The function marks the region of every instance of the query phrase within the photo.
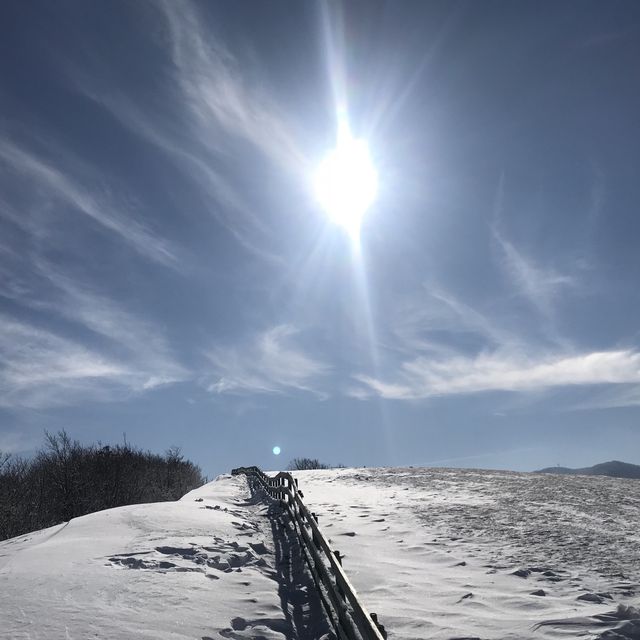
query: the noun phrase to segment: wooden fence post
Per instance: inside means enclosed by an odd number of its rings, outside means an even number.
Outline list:
[[[279,501],[286,509],[293,521],[293,528],[303,549],[303,555],[310,569],[322,603],[333,626],[338,640],[386,640],[387,634],[384,626],[380,624],[375,613],[369,613],[359,599],[356,592],[342,568],[343,557],[338,550],[333,550],[318,525],[318,515],[314,512],[310,513],[302,501],[303,493],[298,486],[298,479],[287,473],[279,473],[274,477],[268,476],[256,466],[231,470],[233,475],[243,474],[256,479],[266,494]]]

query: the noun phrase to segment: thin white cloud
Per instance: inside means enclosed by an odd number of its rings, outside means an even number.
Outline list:
[[[93,193],[82,187],[74,177],[49,162],[32,151],[25,149],[6,139],[0,138],[0,158],[13,172],[24,176],[30,181],[32,192],[43,192],[48,204],[52,201],[57,202],[87,216],[103,228],[114,234],[144,257],[167,266],[177,267],[177,261],[174,251],[167,241],[157,236],[143,225],[134,219],[134,212],[118,207],[103,193]],[[21,220],[4,207],[5,216],[11,215],[14,222]]]
[[[418,399],[459,394],[469,394],[493,391],[513,391],[520,392],[544,390],[556,387],[583,385],[640,383],[640,353],[629,350],[619,350],[565,355],[557,354],[546,357],[528,357],[522,354],[497,352],[480,354],[474,357],[460,356],[443,359],[420,357],[402,363],[395,380],[388,381],[365,375],[359,375],[355,378],[374,395],[392,399]]]
[[[389,355],[387,368],[397,366],[399,356],[401,362],[412,362],[419,357],[429,361],[452,362],[462,356],[461,344],[474,353],[481,349],[492,351],[499,350],[503,352],[525,350],[530,346],[523,343],[522,338],[501,325],[502,318],[490,318],[479,310],[463,302],[452,293],[433,286],[429,288],[425,285],[423,290],[397,304],[391,323],[391,340],[383,346]],[[365,386],[347,386],[347,395],[360,399],[374,395],[385,397],[412,397],[414,392],[404,380],[383,380],[381,372],[377,371],[371,375],[359,375],[355,377]]]
[[[105,338],[110,342],[110,351],[118,354],[142,375],[147,377],[142,386],[145,390],[163,384],[181,381],[188,377],[188,373],[175,359],[165,338],[155,324],[140,319],[117,303],[96,291],[81,285],[51,268],[41,265],[42,272],[56,289],[58,295],[53,301],[34,303],[35,308],[47,308]]]
[[[501,234],[494,230],[494,237],[503,255],[502,263],[508,276],[516,287],[518,292],[530,302],[544,317],[552,317],[555,299],[567,289],[576,287],[577,283],[574,277],[559,273],[553,269],[540,267]]]
[[[13,293],[15,302],[39,314],[45,312],[48,326],[51,319],[56,319],[56,325],[67,330],[65,334],[5,315],[0,318],[0,406],[11,408],[44,408],[50,406],[68,406],[87,401],[109,401],[188,379],[191,375],[175,358],[164,336],[154,324],[140,319],[108,297],[65,276],[50,265],[36,261],[33,266],[41,281],[38,287]]]
[[[157,147],[173,162],[177,170],[194,182],[204,197],[206,210],[216,218],[246,250],[270,262],[281,263],[282,259],[273,253],[265,250],[260,245],[265,244],[265,240],[272,240],[271,231],[257,212],[246,201],[242,193],[216,168],[219,164],[215,157],[214,150],[205,144],[208,137],[202,130],[189,134],[191,129],[187,120],[178,135],[174,127],[168,126],[167,120],[152,114],[132,102],[129,96],[120,95],[113,91],[103,95],[99,91],[80,84],[78,90],[99,103],[131,131]],[[184,118],[184,114],[176,114],[175,118]]]
[[[55,228],[56,212],[74,211],[86,216],[149,260],[174,267],[175,255],[168,244],[135,221],[131,207],[115,208],[113,197],[101,191],[94,193],[80,184],[79,176],[88,174],[86,168],[78,171],[76,162],[51,146],[48,151],[71,169],[64,171],[42,156],[0,137],[0,168],[25,180],[29,185],[30,205],[19,210],[4,201],[0,202],[0,222],[5,233],[0,242],[0,274],[3,278],[2,294],[23,309],[16,315],[0,315],[0,406],[10,409],[40,409],[55,406],[69,406],[92,401],[112,401],[185,379],[190,375],[176,360],[162,334],[154,324],[142,320],[96,289],[69,278],[42,257],[52,247],[59,251],[62,245],[56,244],[62,235]],[[38,225],[33,211],[46,213],[47,225]]]
[[[0,218],[14,225],[22,230],[30,233],[32,230],[30,225],[26,216],[22,215],[4,198],[0,196]]]
[[[258,335],[250,344],[243,348],[218,347],[208,352],[208,359],[213,369],[214,381],[207,384],[208,391],[219,393],[251,393],[282,394],[294,391],[308,391],[318,393],[316,386],[318,379],[330,372],[328,366],[306,354],[300,347],[293,344],[293,337],[299,332],[290,325],[278,325]]]
[[[11,408],[38,408],[71,404],[81,399],[97,399],[107,391],[106,386],[130,378],[131,372],[119,363],[69,340],[50,332],[25,323],[21,323],[5,316],[0,316],[0,406]]]
[[[298,169],[303,161],[283,116],[279,112],[271,97],[257,86],[257,78],[253,78],[252,87],[242,73],[236,59],[220,40],[203,28],[203,16],[199,15],[194,5],[166,1],[158,4],[168,24],[173,62],[177,72],[176,76],[183,95],[183,104],[191,111],[202,134],[213,134],[212,125],[251,142],[269,157],[292,169]],[[210,138],[213,144],[219,144],[214,135]]]
[[[75,340],[25,322],[21,322],[4,315],[0,315],[0,406],[11,409],[31,408],[36,409],[60,406],[69,406],[90,401],[112,401],[127,397],[175,380],[148,370],[135,360],[115,357],[100,349],[83,344]]]
[[[573,276],[561,273],[552,268],[545,266],[540,266],[537,261],[523,251],[507,238],[502,226],[502,221],[505,204],[506,179],[504,173],[500,177],[496,191],[491,228],[492,234],[499,251],[499,261],[500,265],[515,289],[516,293],[526,299],[548,323],[552,324],[555,311],[554,307],[556,299],[568,289],[574,288],[579,284]]]
[[[218,35],[203,26],[204,18],[191,3],[158,2],[153,7],[154,15],[166,25],[164,47],[168,44],[169,66],[164,85],[159,87],[152,103],[138,96],[126,95],[100,85],[95,74],[82,68],[75,62],[68,62],[64,69],[78,91],[104,107],[129,130],[162,150],[181,173],[197,186],[206,210],[224,226],[246,250],[271,263],[282,264],[282,258],[272,248],[278,239],[264,215],[263,198],[254,203],[242,183],[248,150],[237,143],[241,139],[281,168],[296,175],[308,173],[308,162],[300,151],[284,115],[269,92],[261,85],[259,74],[248,75],[251,65],[240,64]],[[224,171],[234,164],[238,166],[230,171]]]

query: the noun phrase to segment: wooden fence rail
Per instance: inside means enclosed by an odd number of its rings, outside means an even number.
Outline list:
[[[375,613],[369,613],[358,597],[355,589],[344,572],[339,551],[332,549],[319,527],[316,514],[309,511],[303,502],[303,493],[299,490],[297,480],[289,473],[281,472],[273,477],[268,476],[257,467],[251,466],[232,470],[232,475],[245,475],[254,480],[270,497],[280,500],[291,518],[308,566],[312,575],[325,609],[339,640],[386,640],[387,636],[384,626],[379,623]]]

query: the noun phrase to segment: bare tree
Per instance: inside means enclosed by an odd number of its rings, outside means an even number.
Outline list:
[[[295,458],[289,463],[288,468],[290,470],[303,470],[324,469],[328,469],[331,467],[329,465],[322,463],[317,459],[305,458]]]
[[[45,432],[45,445],[33,458],[28,460],[0,452],[0,540],[57,524],[75,517],[103,509],[131,504],[177,499],[205,482],[199,467],[185,459],[179,447],[171,447],[163,456],[135,448],[128,442],[116,445],[83,445],[69,437],[65,430],[54,433]]]
[[[11,453],[2,452],[4,451],[0,450],[0,472],[1,472],[3,468],[9,461],[11,457]]]

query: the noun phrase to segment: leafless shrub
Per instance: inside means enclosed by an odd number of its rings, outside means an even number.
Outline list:
[[[324,469],[328,469],[331,467],[329,465],[322,463],[317,459],[313,458],[306,458],[295,458],[289,463],[288,468],[290,470],[303,470]]]
[[[179,448],[173,447],[165,452],[164,456],[137,449],[125,441],[119,445],[83,445],[69,437],[65,430],[54,434],[45,432],[45,445],[30,461],[0,452],[0,540],[57,524],[94,511],[130,504],[178,499],[190,490],[205,482],[199,467],[184,459]]]

